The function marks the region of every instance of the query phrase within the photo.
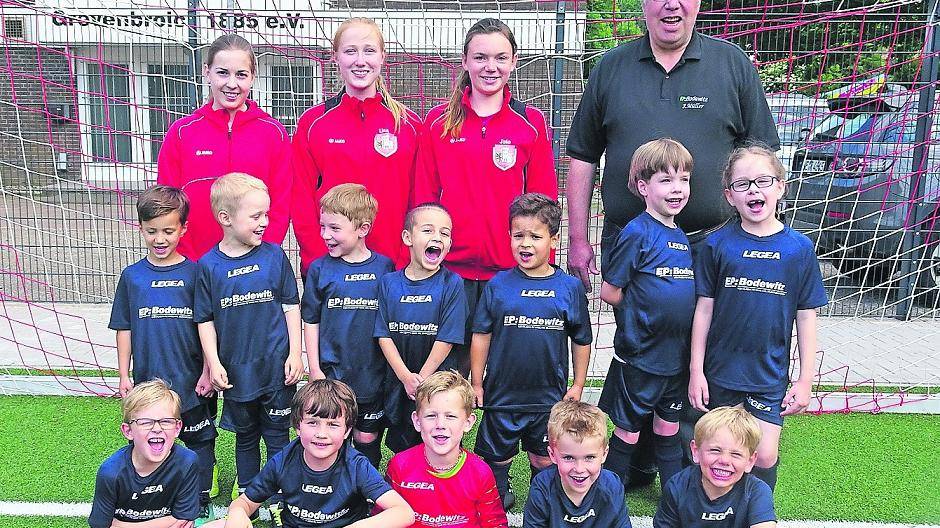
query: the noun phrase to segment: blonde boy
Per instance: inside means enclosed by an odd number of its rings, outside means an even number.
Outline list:
[[[329,252],[313,262],[307,272],[301,306],[307,357],[311,379],[329,378],[344,381],[355,391],[359,411],[353,436],[356,449],[368,457],[377,468],[381,460],[381,437],[384,426],[384,396],[385,358],[371,334],[378,308],[378,284],[382,276],[395,270],[391,258],[370,250],[366,244],[366,237],[370,232],[377,213],[377,202],[364,186],[350,183],[334,186],[320,200],[320,234]]]
[[[173,526],[195,520],[199,513],[199,498],[197,466],[197,456],[193,451],[174,443],[182,427],[180,416],[180,399],[162,380],[156,379],[138,384],[127,392],[122,402],[123,416],[121,431],[130,444],[121,448],[103,463],[97,473],[92,510],[88,522],[92,528],[121,528],[149,521],[148,526]]]
[[[471,429],[475,421],[473,410],[473,391],[468,381],[454,370],[433,373],[421,382],[416,389],[416,410],[412,414],[413,426],[420,434],[423,443],[395,455],[389,463],[387,477],[391,484],[415,510],[415,528],[446,526],[477,527],[507,527],[507,519],[500,500],[492,472],[483,460],[460,447],[463,435]]]
[[[523,526],[528,528],[563,527],[574,525],[584,528],[630,528],[631,524],[624,498],[624,488],[618,476],[602,467],[608,453],[607,430],[607,417],[600,409],[588,403],[566,400],[552,406],[548,423],[549,455],[558,471],[543,471],[536,476],[531,485],[524,512]]]
[[[750,474],[757,459],[757,448],[761,438],[761,430],[756,419],[745,410],[737,407],[719,407],[708,412],[697,422],[691,446],[693,459],[699,465],[687,467],[667,483],[652,524],[656,528],[691,527],[772,528],[777,526],[771,489],[766,483]]]
[[[265,184],[260,180],[244,173],[230,173],[215,181],[209,192],[213,212],[223,231],[223,240],[200,259],[194,313],[211,382],[215,389],[226,392],[220,426],[236,433],[235,458],[237,473],[236,491],[242,490],[260,470],[260,439],[265,438],[268,460],[288,443],[290,402],[302,373],[299,299],[295,277],[286,255],[280,247],[261,240],[268,223],[270,201]]]

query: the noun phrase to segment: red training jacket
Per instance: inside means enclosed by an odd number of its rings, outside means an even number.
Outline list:
[[[326,253],[326,247],[320,235],[319,216],[319,200],[330,188],[343,183],[363,184],[378,202],[377,217],[366,240],[369,248],[394,260],[399,268],[407,263],[408,257],[400,238],[413,184],[422,124],[418,115],[409,110],[403,115],[397,132],[392,114],[380,94],[362,101],[344,93],[309,109],[301,117],[292,140],[293,161],[297,172],[292,200],[292,216],[294,229],[301,251],[301,264],[304,274],[312,261]]]
[[[193,113],[174,122],[167,132],[158,157],[158,183],[183,189],[190,201],[190,209],[188,231],[180,240],[178,251],[191,260],[197,260],[222,239],[222,231],[211,211],[210,200],[210,187],[217,178],[230,172],[242,172],[257,177],[266,183],[271,200],[270,219],[262,240],[281,245],[288,229],[292,180],[289,137],[283,125],[258,107],[256,102],[248,100],[248,109],[237,113],[229,130],[229,114],[224,109],[212,110],[210,102]]]
[[[421,163],[415,182],[415,203],[438,201],[449,210],[454,224],[452,249],[446,258],[447,267],[467,279],[488,280],[499,271],[516,265],[510,247],[509,230],[509,206],[514,198],[526,192],[539,192],[557,199],[558,188],[550,139],[544,118],[537,108],[525,105],[525,117],[510,106],[511,96],[507,86],[504,92],[503,106],[498,112],[485,118],[478,116],[470,106],[468,86],[463,95],[466,117],[458,137],[442,136],[446,103],[430,110],[425,120],[425,139],[421,149]]]
[[[386,477],[393,489],[400,494],[415,512],[415,522],[410,528],[432,528],[445,526],[456,528],[504,528],[508,526],[507,517],[503,509],[492,471],[477,455],[467,452],[464,462],[447,475],[435,474],[425,459],[424,450],[425,446],[421,444],[396,454],[389,462]]]

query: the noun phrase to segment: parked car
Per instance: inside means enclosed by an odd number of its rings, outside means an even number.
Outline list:
[[[805,141],[811,130],[828,114],[828,109],[825,99],[817,98],[794,93],[785,93],[768,96],[767,101],[775,123],[780,141],[780,150],[778,154],[785,167],[790,168],[794,151]]]
[[[899,278],[902,259],[916,257],[922,260],[916,271],[919,288],[936,289],[940,284],[940,247],[937,243],[939,231],[937,205],[940,186],[937,155],[931,147],[937,143],[935,136],[928,142],[924,176],[920,183],[913,168],[918,93],[896,85],[886,84],[875,92],[834,94],[827,98],[828,113],[812,130],[804,143],[793,154],[788,192],[788,219],[793,226],[816,240],[819,256],[830,260],[840,271],[868,284],[882,284]],[[905,254],[903,248],[905,236],[913,233],[922,234],[926,250],[915,249]],[[915,207],[926,207],[919,223],[915,221]],[[911,185],[916,199],[911,200]]]

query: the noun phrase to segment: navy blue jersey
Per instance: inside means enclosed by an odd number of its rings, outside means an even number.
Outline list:
[[[320,367],[328,378],[340,380],[350,385],[360,402],[373,402],[381,396],[385,370],[385,360],[372,334],[378,307],[378,285],[380,277],[395,270],[393,262],[385,256],[372,252],[372,256],[363,262],[353,263],[326,255],[314,261],[308,270],[302,300],[302,319],[309,324],[319,324],[319,351]]]
[[[545,277],[530,277],[517,267],[497,273],[485,286],[474,317],[473,333],[491,334],[484,381],[484,396],[485,408],[517,412],[546,412],[563,397],[567,388],[569,369],[569,338],[578,345],[589,345],[592,341],[592,331],[585,291],[580,280],[554,267],[552,275]]]
[[[647,212],[643,212],[623,229],[609,256],[604,258],[603,273],[604,281],[623,290],[623,302],[615,308],[622,324],[618,324],[615,336],[615,358],[646,372],[662,376],[676,375],[686,368],[692,320],[695,306],[695,288],[692,256],[688,239],[681,229],[668,227],[655,219]]]
[[[705,351],[704,372],[708,381],[728,389],[743,391],[764,391],[776,389],[788,382],[791,337],[797,310],[822,307],[828,302],[819,267],[811,240],[788,227],[777,233],[766,237],[758,237],[743,230],[739,223],[732,223],[710,235],[696,257],[696,295],[714,299],[714,308]]]
[[[461,277],[443,267],[430,277],[415,282],[406,277],[403,270],[387,274],[379,280],[379,308],[374,327],[374,338],[388,337],[392,339],[404,363],[411,372],[419,372],[428,357],[435,341],[457,344],[464,344],[467,316],[467,301]],[[394,373],[389,366],[386,373],[386,414],[392,423],[400,423],[414,408]],[[439,371],[455,367],[453,360],[449,357],[440,366]]]
[[[196,263],[185,259],[180,263],[168,266],[155,266],[145,258],[123,269],[114,297],[109,327],[114,330],[129,330],[131,334],[131,348],[134,383],[139,383],[160,377],[180,396],[182,413],[200,404],[194,389],[203,367],[203,356],[196,325],[193,320],[193,306],[197,267]]]
[[[702,474],[699,466],[695,465],[684,469],[669,480],[665,487],[653,521],[653,528],[746,528],[764,522],[776,521],[772,493],[768,485],[759,479],[746,473],[741,480],[735,484],[729,492],[713,501],[706,496],[702,483]]]
[[[246,498],[257,503],[262,503],[281,490],[283,504],[282,519],[287,528],[315,527],[329,528],[346,526],[368,516],[371,508],[367,501],[374,502],[391,488],[366,457],[347,444],[340,451],[337,459],[329,469],[322,471],[315,471],[309,468],[304,460],[304,451],[299,439],[295,439],[266,463],[261,471],[251,482],[245,491]]]
[[[610,471],[602,469],[598,478],[584,497],[580,505],[576,507],[564,491],[557,468],[553,466],[537,474],[531,485],[523,516],[523,528],[565,528],[569,527],[592,528],[632,528],[620,478]]]
[[[289,342],[286,320],[282,305],[300,304],[295,277],[286,255],[279,246],[264,242],[241,257],[228,257],[216,246],[200,259],[195,302],[194,319],[197,323],[213,321],[218,338],[218,354],[222,365],[226,368],[229,382],[233,387],[225,391],[225,397],[233,401],[249,401],[284,386],[284,364],[289,354]]]
[[[170,516],[178,520],[195,520],[199,513],[199,492],[197,484],[197,455],[181,445],[173,445],[167,459],[147,477],[140,476],[134,468],[131,457],[133,444],[122,447],[102,463],[97,473],[91,513],[87,523],[93,528],[110,528],[113,520],[130,523],[139,522]]]

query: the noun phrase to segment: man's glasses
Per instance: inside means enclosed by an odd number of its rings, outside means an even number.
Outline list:
[[[749,190],[752,184],[759,188],[767,188],[771,186],[780,179],[776,177],[767,175],[763,175],[753,179],[741,179],[731,182],[728,186],[729,189],[736,192],[745,192]]]
[[[128,425],[135,424],[144,429],[152,429],[155,424],[159,424],[160,428],[165,431],[170,431],[176,428],[179,420],[175,418],[163,418],[159,419],[145,418],[139,418],[127,421]]]

